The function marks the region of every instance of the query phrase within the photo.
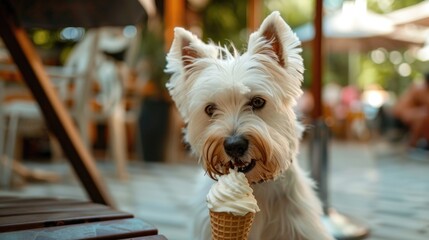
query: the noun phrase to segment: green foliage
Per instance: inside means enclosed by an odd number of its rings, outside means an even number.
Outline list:
[[[166,64],[166,56],[164,48],[164,39],[161,31],[163,28],[160,22],[155,22],[154,26],[144,26],[142,33],[142,38],[140,48],[140,58],[147,63],[147,71],[149,71],[150,76],[150,80],[155,83],[158,89],[164,89],[166,81],[168,80],[168,76],[164,73],[164,69]]]
[[[292,28],[294,28],[313,20],[314,12],[315,0],[294,1],[290,1],[282,0],[283,1],[275,0],[265,0],[264,3],[265,7],[264,12],[265,15],[269,15],[273,11],[279,11],[283,17]]]
[[[218,43],[222,45],[228,45],[232,43],[239,48],[247,41],[246,22],[246,15],[247,1],[216,0],[217,1],[211,1],[205,10],[201,13],[203,17],[203,38],[205,41],[210,40],[217,44]]]
[[[247,27],[247,1],[237,0],[233,1],[229,0],[217,0],[215,1],[211,1],[202,13],[203,19],[203,39],[207,40],[211,39],[214,43],[219,43],[223,45],[232,43],[240,49],[247,41],[248,36]],[[313,11],[314,0],[298,1],[294,1],[264,0],[264,9],[261,9],[264,17],[268,15],[273,11],[280,11],[282,16],[292,28],[302,25],[312,20],[314,9]]]
[[[367,0],[368,8],[375,12],[380,13],[387,13],[392,11],[395,10],[414,5],[423,1],[424,0],[402,0],[398,1],[390,0]]]
[[[349,70],[347,65],[344,65],[344,63],[348,63],[348,56],[347,54],[339,53],[333,53],[326,56],[325,70],[326,69],[330,70],[325,72],[324,83],[334,82],[344,86],[345,85],[347,85],[348,81],[348,70]]]
[[[390,91],[400,94],[415,79],[421,77],[421,73],[426,71],[428,67],[417,61],[411,62],[409,63],[411,67],[411,73],[409,76],[405,77],[400,76],[398,72],[398,64],[394,64],[389,61],[389,52],[386,52],[386,61],[378,65],[371,60],[370,52],[360,52],[359,57],[360,61],[358,66],[349,63],[347,56],[348,52],[337,54],[329,53],[324,60],[327,61],[325,65],[324,82],[334,81],[342,85],[346,85],[355,82],[362,89],[372,84],[377,84]],[[368,0],[368,8],[373,11],[381,13],[394,11],[398,9],[416,4],[423,0],[405,0],[401,1],[383,0]],[[350,68],[355,68],[358,68],[359,72],[355,79],[348,79]],[[408,49],[399,47],[397,49],[404,57],[404,53]]]

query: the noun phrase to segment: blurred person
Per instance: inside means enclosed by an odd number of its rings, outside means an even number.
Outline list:
[[[341,102],[349,108],[350,108],[357,103],[355,102],[360,102],[360,92],[358,88],[352,85],[349,85],[342,88],[340,95],[341,93],[340,99],[341,97]]]
[[[410,134],[409,145],[412,147],[424,148],[429,151],[429,80],[429,72],[424,75],[424,81],[421,83],[412,85],[401,95],[393,109],[393,113],[396,118],[408,127]]]
[[[334,82],[329,82],[323,86],[322,93],[322,100],[325,106],[326,105],[332,107],[339,104],[341,100],[341,94],[342,88],[338,83]]]
[[[330,116],[332,112],[332,118],[333,116],[336,121],[344,121],[346,117],[346,109],[344,104],[343,103],[342,94],[343,96],[343,87],[337,83],[335,82],[332,82],[325,84],[322,90],[322,100],[326,111],[330,112],[326,115]]]
[[[337,125],[336,123],[344,121],[346,116],[345,109],[341,102],[341,98],[342,86],[335,82],[329,82],[323,86],[322,93],[322,100],[324,108],[324,114],[328,124],[332,126]]]
[[[367,140],[369,137],[369,131],[363,110],[363,105],[361,99],[361,92],[356,86],[352,85],[348,85],[343,88],[341,92],[341,105],[342,105],[346,115],[346,131],[347,137],[351,137],[355,138],[359,140]]]

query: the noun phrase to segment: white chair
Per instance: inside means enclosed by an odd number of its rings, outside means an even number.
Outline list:
[[[19,172],[21,176],[47,180],[53,180],[60,179],[58,175],[47,172],[41,171],[29,171],[21,165],[13,160],[15,157],[15,150],[18,140],[18,131],[33,135],[36,133],[40,134],[47,131],[46,127],[41,120],[41,115],[39,107],[34,101],[19,98],[6,102],[0,102],[0,167],[1,173],[0,184],[4,187],[8,187],[11,178],[12,170]],[[5,99],[7,95],[18,95],[24,91],[25,91],[22,87],[10,88],[5,88],[4,83],[1,79],[0,82],[0,99]],[[17,71],[14,66],[11,65],[7,66],[1,66],[0,70],[7,71]]]
[[[112,48],[115,43],[117,47],[124,47],[130,44],[130,41],[119,38],[116,40],[111,38],[118,34],[118,28],[102,28],[94,30],[89,30],[85,35],[84,39],[75,46],[63,67],[46,67],[48,74],[57,87],[59,95],[62,100],[72,99],[73,104],[70,108],[70,113],[75,120],[84,143],[89,147],[88,125],[92,121],[98,122],[104,121],[111,131],[108,143],[111,151],[110,157],[115,161],[118,178],[123,180],[127,178],[126,163],[127,159],[125,129],[125,112],[122,102],[122,83],[115,62],[107,57],[103,52]],[[1,182],[3,186],[7,186],[10,180],[11,173],[14,160],[15,145],[17,138],[19,122],[24,119],[42,119],[37,103],[33,102],[25,102],[13,101],[9,103],[2,103],[2,89],[0,84],[0,154],[2,161],[0,167],[2,175]],[[99,112],[92,111],[89,102],[94,96],[102,108]],[[100,91],[95,97],[92,92],[92,87],[95,82],[100,86]],[[70,84],[75,85],[70,93]]]

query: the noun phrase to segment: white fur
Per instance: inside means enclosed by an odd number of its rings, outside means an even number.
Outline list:
[[[261,211],[257,213],[249,239],[313,239],[317,240],[330,239],[321,222],[321,205],[313,189],[313,183],[301,170],[296,160],[302,127],[297,121],[293,108],[302,92],[300,88],[303,77],[303,64],[299,40],[280,16],[279,12],[273,12],[262,24],[259,30],[250,35],[247,51],[241,55],[234,49],[232,54],[227,48],[204,43],[184,29],[176,28],[174,41],[167,57],[168,62],[166,72],[173,74],[167,86],[187,126],[184,139],[191,145],[191,149],[199,158],[208,174],[215,178],[217,173],[222,173],[231,160],[223,148],[224,139],[233,135],[245,136],[249,141],[249,149],[239,160],[246,163],[254,161],[257,165],[245,175],[253,185],[254,193]],[[196,200],[199,201],[195,218],[194,239],[210,239],[210,229],[205,199],[212,182],[206,175]],[[248,103],[255,97],[262,97],[266,102],[262,109],[253,109]],[[216,106],[214,113],[211,117],[204,112],[207,105]]]

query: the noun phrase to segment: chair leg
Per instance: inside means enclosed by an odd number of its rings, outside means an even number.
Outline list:
[[[55,162],[59,162],[63,157],[62,149],[57,139],[54,135],[50,134],[49,135],[49,139],[52,156],[52,161]]]
[[[5,116],[3,112],[3,108],[1,106],[0,108],[0,177],[0,187],[4,187],[4,183],[3,179],[5,175],[6,169],[7,168],[6,163],[7,159],[4,151],[5,145],[6,130],[5,127],[6,121]],[[0,79],[0,105],[2,104],[1,100],[2,101],[4,97],[4,86],[3,79]]]
[[[114,108],[108,120],[110,132],[109,139],[109,143],[112,155],[112,157],[116,164],[117,175],[120,180],[126,180],[128,177],[128,173],[126,168],[127,164],[127,150],[125,126],[125,113],[122,105],[118,104]]]
[[[4,120],[1,116],[0,123],[0,177],[0,187],[3,188],[7,188],[8,186],[8,182],[6,178],[8,169],[9,168],[8,164],[8,160],[6,155],[4,151],[5,139],[6,136],[5,131],[5,126],[4,128],[5,122]]]
[[[3,167],[3,174],[1,185],[5,188],[9,188],[10,186],[10,182],[12,174],[12,169],[14,158],[15,144],[16,142],[17,130],[19,120],[19,116],[15,114],[14,114],[10,116],[10,117],[7,130],[7,139],[5,149],[5,154],[3,157],[2,163]]]
[[[4,182],[3,178],[4,178],[7,166],[6,165],[6,156],[4,153],[4,146],[5,140],[4,142],[5,136],[5,127],[4,129],[5,122],[3,116],[0,116],[0,176],[2,176],[0,179],[0,186],[3,187],[4,187]],[[0,110],[1,112],[1,108]]]

